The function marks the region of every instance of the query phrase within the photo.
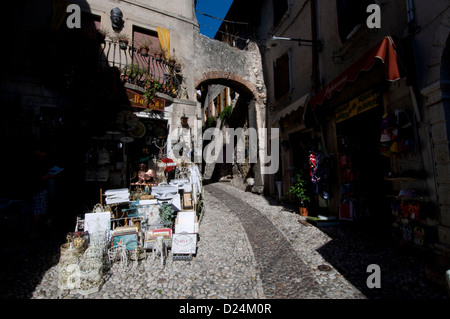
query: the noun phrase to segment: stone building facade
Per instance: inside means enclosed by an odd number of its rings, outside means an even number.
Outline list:
[[[418,190],[414,200],[420,200],[422,223],[414,229],[424,229],[427,248],[435,253],[434,258],[440,266],[448,268],[449,252],[448,170],[449,164],[448,96],[449,8],[446,1],[329,1],[234,1],[226,20],[249,22],[246,26],[224,22],[217,37],[229,43],[245,43],[245,38],[254,40],[259,45],[263,59],[265,82],[267,88],[266,125],[280,128],[280,169],[277,174],[264,176],[265,193],[278,196],[276,184],[282,185],[281,194],[285,200],[294,200],[287,192],[294,181],[295,172],[302,170],[308,175],[313,173],[309,156],[314,153],[324,155],[326,165],[318,168],[327,172],[321,183],[312,183],[313,192],[312,214],[341,217],[343,203],[364,193],[355,209],[360,210],[356,217],[366,217],[375,224],[393,219],[393,202],[404,203],[411,199],[403,196],[407,190]],[[407,114],[408,122],[415,129],[410,131],[415,151],[399,154],[396,144],[386,152],[380,137],[385,114]],[[357,172],[343,162],[351,152],[354,156],[354,166],[360,164]],[[380,56],[380,48],[388,51],[386,55]],[[418,173],[413,179],[405,173]],[[367,9],[375,3],[377,11]],[[368,181],[356,185],[356,179]],[[358,106],[358,111],[352,110],[351,105]],[[374,27],[374,19],[381,23]],[[418,239],[412,239],[419,243],[424,243]]]

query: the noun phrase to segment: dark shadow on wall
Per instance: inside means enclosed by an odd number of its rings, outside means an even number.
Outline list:
[[[73,231],[77,215],[83,214],[85,205],[90,205],[84,185],[84,158],[85,148],[91,137],[103,134],[127,100],[118,69],[99,68],[101,45],[96,33],[97,27],[86,1],[76,1],[81,9],[81,28],[70,28],[66,22],[74,11],[66,11],[67,2],[56,0],[19,0],[7,2],[2,21],[5,37],[3,41],[5,50],[3,55],[0,130],[0,139],[2,143],[2,155],[0,161],[0,228],[4,236],[11,238],[0,246],[2,256],[6,256],[0,267],[0,298],[30,298],[35,288],[47,270],[58,262],[59,248],[67,233]],[[32,212],[32,197],[42,184],[46,184],[49,191],[47,215],[35,222]],[[40,172],[55,166],[65,169],[48,180],[42,181]],[[36,154],[45,154],[39,162]]]

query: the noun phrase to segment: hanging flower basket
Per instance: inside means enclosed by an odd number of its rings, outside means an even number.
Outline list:
[[[147,57],[148,55],[149,48],[147,47],[142,47],[141,46],[140,51],[141,56]]]
[[[120,35],[116,35],[113,39],[113,41],[118,43],[121,50],[126,50],[128,46],[129,40],[128,36],[124,34],[118,34]]]
[[[154,55],[156,60],[158,61],[162,61],[162,53],[160,52],[155,52]]]
[[[149,51],[152,44],[152,41],[149,39],[147,39],[147,40],[139,42],[139,44],[137,45],[139,48],[139,53],[142,55],[140,56],[146,57],[149,55]]]
[[[178,62],[176,62],[174,66],[174,70],[178,73],[181,72],[181,64]]]
[[[119,41],[119,45],[120,49],[125,50],[127,49],[128,45],[128,40],[122,39],[120,40]]]

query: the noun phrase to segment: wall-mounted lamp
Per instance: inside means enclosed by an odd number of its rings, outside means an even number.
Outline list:
[[[279,46],[280,42],[283,41],[293,41],[298,42],[299,47],[300,46],[317,46],[319,50],[321,49],[323,45],[323,41],[321,40],[316,40],[318,41],[312,40],[308,40],[299,38],[295,38],[277,37],[274,36],[268,40],[267,45],[270,48],[274,48],[278,46]]]

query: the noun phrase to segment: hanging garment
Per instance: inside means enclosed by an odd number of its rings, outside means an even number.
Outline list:
[[[320,181],[321,177],[319,174],[319,165],[321,161],[322,157],[322,155],[320,153],[316,152],[311,152],[309,157],[310,171],[311,181],[314,183],[316,183]]]

